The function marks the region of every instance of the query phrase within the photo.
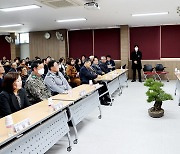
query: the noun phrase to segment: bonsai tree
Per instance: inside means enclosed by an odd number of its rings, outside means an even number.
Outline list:
[[[154,106],[151,108],[150,109],[151,112],[154,112],[164,110],[160,107],[162,106],[162,102],[168,100],[173,100],[172,96],[169,94],[165,93],[165,91],[163,91],[161,87],[165,86],[164,85],[163,83],[156,81],[153,80],[155,79],[150,78],[146,80],[144,84],[145,86],[149,87],[148,92],[147,90],[146,94],[148,97],[147,102],[151,102],[155,101]]]

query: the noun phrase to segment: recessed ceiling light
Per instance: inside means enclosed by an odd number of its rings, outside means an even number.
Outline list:
[[[161,15],[166,15],[170,13],[168,12],[160,12],[158,13],[150,13],[136,14],[132,14],[133,17],[142,16],[148,16]]]
[[[4,25],[0,26],[0,28],[5,28],[12,27],[23,26],[23,24],[14,24],[10,25]]]
[[[75,19],[68,19],[60,20],[56,20],[56,22],[69,22],[82,21],[86,21],[88,19],[82,18],[79,18]]]
[[[36,5],[26,5],[28,6],[23,6],[8,8],[4,8],[0,9],[0,11],[6,12],[17,11],[25,10],[29,9],[33,9],[40,8],[40,6]]]

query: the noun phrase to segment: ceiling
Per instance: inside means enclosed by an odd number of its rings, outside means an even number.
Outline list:
[[[0,12],[0,25],[6,25],[20,23],[25,24],[21,27],[7,28],[0,28],[0,32],[17,32],[44,31],[59,29],[90,29],[111,27],[120,25],[139,26],[152,26],[156,25],[179,24],[180,22],[180,17],[177,13],[177,7],[180,6],[180,0],[149,0],[151,1],[145,0],[97,0],[98,3],[101,9],[99,10],[88,10],[84,8],[83,4],[89,0],[75,0],[81,4],[80,6],[68,7],[60,8],[56,9],[43,4],[35,0],[0,0],[0,8],[2,8],[18,6],[34,4],[41,6],[41,9],[36,9],[23,11],[13,12]],[[146,13],[159,12],[163,12],[168,10],[169,14],[167,15],[156,16],[136,17],[132,17],[131,14],[136,13]],[[66,23],[58,23],[54,20],[60,19],[77,18],[81,18],[79,17],[84,17],[88,20],[86,21]]]

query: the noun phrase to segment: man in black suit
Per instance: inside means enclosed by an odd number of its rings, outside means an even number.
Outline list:
[[[134,47],[134,51],[133,51],[131,56],[132,60],[132,66],[133,74],[133,78],[132,82],[135,82],[136,80],[136,69],[138,72],[139,82],[142,82],[141,78],[141,74],[142,64],[141,65],[142,54],[140,50],[139,52],[139,48],[138,45],[135,45]]]
[[[89,80],[95,81],[93,80],[98,77],[98,73],[97,75],[96,73],[91,67],[91,63],[90,59],[86,59],[84,63],[84,67],[83,65],[82,68],[80,70],[80,75],[81,83],[84,84],[89,84]]]
[[[106,61],[106,57],[104,55],[103,57],[102,55],[101,60],[99,64],[100,67],[103,72],[108,73],[109,71]]]
[[[90,59],[86,59],[84,63],[84,65],[80,70],[80,75],[81,83],[84,84],[89,84],[89,80],[92,80],[94,83],[94,79],[98,77],[99,76],[101,75],[96,74],[95,70],[92,68],[91,67],[91,61]],[[104,105],[110,105],[110,103],[108,103],[107,96],[107,94],[106,94],[101,97],[100,98],[101,104]],[[105,86],[101,87],[98,91],[100,95],[104,92],[104,87]],[[105,91],[107,91],[106,88]]]

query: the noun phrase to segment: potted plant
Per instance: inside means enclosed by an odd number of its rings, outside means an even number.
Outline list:
[[[149,87],[148,92],[147,90],[146,94],[148,97],[147,102],[150,102],[148,103],[155,101],[154,106],[149,109],[148,112],[151,117],[155,118],[159,118],[163,116],[164,114],[164,110],[160,107],[162,106],[162,102],[168,100],[173,100],[172,96],[169,94],[165,93],[165,91],[163,91],[161,87],[165,86],[164,85],[164,84],[158,81],[154,81],[154,79],[150,78],[146,80],[144,84],[145,86]]]

